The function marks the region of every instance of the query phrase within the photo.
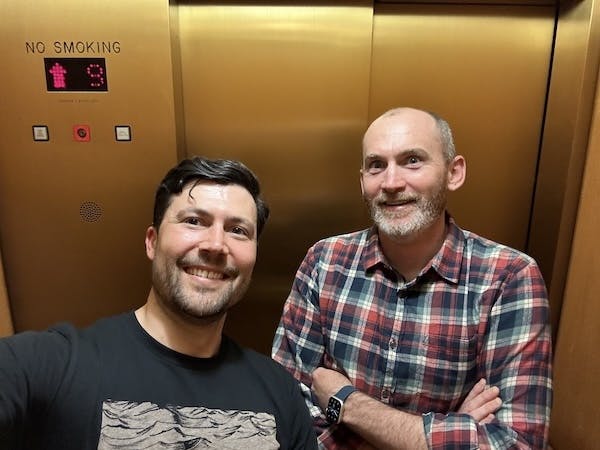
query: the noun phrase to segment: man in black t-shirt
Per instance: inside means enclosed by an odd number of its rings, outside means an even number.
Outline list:
[[[0,449],[127,449],[172,448],[317,449],[316,440],[309,415],[297,385],[289,374],[269,358],[238,346],[222,334],[227,311],[242,298],[249,284],[256,258],[257,241],[270,212],[261,197],[259,184],[252,172],[239,162],[198,158],[183,161],[167,173],[156,192],[153,223],[146,232],[146,254],[152,262],[152,286],[145,305],[133,312],[101,320],[82,331],[64,323],[43,332],[27,332],[0,340]]]

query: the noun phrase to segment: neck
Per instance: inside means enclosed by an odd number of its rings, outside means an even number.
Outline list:
[[[379,232],[379,241],[383,252],[385,256],[391,264],[403,277],[405,281],[413,280],[441,248],[446,236],[446,232],[445,215],[443,213],[435,222],[426,229],[415,235],[400,237],[392,237]]]
[[[166,307],[163,302],[158,299],[154,289],[151,289],[146,303],[135,311],[136,318],[144,330],[156,340],[165,346],[180,353],[195,357],[206,358],[214,356],[218,353],[221,342],[222,332],[225,320],[225,315],[213,321],[203,321],[199,319],[187,318]]]

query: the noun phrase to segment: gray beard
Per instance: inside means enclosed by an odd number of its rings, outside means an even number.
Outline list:
[[[371,216],[373,221],[380,231],[391,238],[404,238],[410,236],[416,236],[426,229],[432,224],[444,213],[446,204],[446,191],[442,188],[430,199],[419,198],[416,204],[417,208],[413,213],[411,219],[403,218],[399,215],[387,213],[377,204],[375,199],[368,204]]]

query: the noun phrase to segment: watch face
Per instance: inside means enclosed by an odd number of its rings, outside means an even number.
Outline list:
[[[334,424],[338,423],[340,417],[340,413],[342,404],[337,398],[331,396],[325,413],[326,419],[329,423]]]

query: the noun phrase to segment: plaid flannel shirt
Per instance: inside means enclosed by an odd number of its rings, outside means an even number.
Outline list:
[[[379,246],[375,228],[322,240],[310,248],[298,271],[273,342],[273,358],[282,364],[299,380],[317,429],[321,448],[336,449],[359,448],[364,441],[342,424],[328,426],[316,401],[310,394],[311,374],[320,365],[343,372],[359,390],[392,407],[421,415],[429,448],[546,448],[552,393],[551,366],[551,337],[548,323],[549,309],[544,281],[534,260],[524,254],[461,229],[448,217],[448,234],[441,249],[415,279],[406,283],[387,262]],[[468,415],[456,412],[475,383],[482,378],[499,389],[503,403],[491,424],[479,424]]]

